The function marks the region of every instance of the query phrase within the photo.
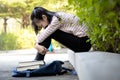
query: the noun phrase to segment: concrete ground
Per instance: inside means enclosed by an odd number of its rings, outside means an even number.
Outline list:
[[[0,80],[78,80],[78,79],[77,75],[66,74],[62,75],[53,76],[39,77],[23,78],[17,78],[11,77],[11,73],[12,69],[18,65],[18,62],[25,61],[29,61],[34,60],[34,58],[36,54],[36,50],[32,49],[30,50],[23,50],[7,51],[0,51]],[[68,61],[68,55],[66,53],[67,50],[63,49],[64,50],[58,50],[54,51],[57,53],[55,54],[56,53],[51,54],[47,54],[45,57],[45,61],[48,63],[52,62],[54,60]],[[67,62],[66,61],[64,66],[71,68],[74,68]]]

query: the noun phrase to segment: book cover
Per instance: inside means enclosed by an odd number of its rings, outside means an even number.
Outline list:
[[[44,61],[22,61],[24,62],[19,62],[18,65],[18,67],[16,67],[17,71],[19,71],[31,69],[38,69],[42,66],[46,64],[45,63]]]
[[[16,67],[17,71],[21,71],[31,69],[39,69],[40,67],[40,65],[38,64],[36,65],[32,65],[24,66],[20,66]]]
[[[22,62],[19,62],[18,64],[19,68],[20,66],[24,66],[37,65],[44,65],[45,64],[44,61],[26,61]]]

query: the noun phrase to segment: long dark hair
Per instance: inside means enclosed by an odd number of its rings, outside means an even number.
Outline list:
[[[35,24],[34,20],[35,18],[39,20],[43,20],[42,15],[46,15],[49,23],[52,21],[52,18],[55,14],[55,12],[48,11],[48,10],[42,7],[35,7],[33,11],[32,12],[31,17],[32,23],[32,27],[33,27],[36,34],[40,31],[38,30],[41,30],[41,28],[40,28],[36,25]]]

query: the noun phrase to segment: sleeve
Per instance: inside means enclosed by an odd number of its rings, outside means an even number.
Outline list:
[[[37,35],[36,43],[40,43],[44,41],[44,40],[58,29],[59,29],[60,25],[60,23],[59,19],[55,16],[54,15],[51,22],[46,29]]]

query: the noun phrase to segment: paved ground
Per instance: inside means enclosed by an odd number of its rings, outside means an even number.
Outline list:
[[[17,51],[11,51],[5,52],[7,51],[3,51],[1,52],[0,50],[0,80],[78,80],[78,77],[75,75],[67,74],[56,76],[39,77],[25,78],[17,78],[11,77],[11,70],[18,65],[18,62],[25,61],[34,60],[34,59],[36,52],[35,50],[19,50]],[[59,51],[60,50],[56,51],[58,54],[51,54],[47,54],[45,57],[45,61],[48,63],[54,60],[57,60],[68,61],[68,56],[65,51],[67,50],[63,50]],[[65,62],[65,66],[71,68],[73,67],[67,62]],[[60,53],[62,52],[62,54],[59,54]]]

